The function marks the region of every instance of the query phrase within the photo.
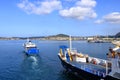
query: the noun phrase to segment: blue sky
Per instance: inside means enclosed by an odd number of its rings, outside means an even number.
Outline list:
[[[84,36],[103,35],[113,35],[119,32],[120,32],[120,4],[119,6],[120,0],[1,0],[0,5],[0,36],[5,36],[9,37],[16,36],[22,37],[31,36],[45,36],[52,35],[61,34],[61,33],[70,35],[75,36]]]

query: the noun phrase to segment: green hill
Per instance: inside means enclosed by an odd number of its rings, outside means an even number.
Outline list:
[[[118,32],[115,36],[116,38],[119,37],[120,37],[120,32]]]
[[[63,34],[60,34],[56,35],[56,37],[69,37],[69,35]]]
[[[58,35],[47,36],[50,37],[69,37],[69,35],[63,34],[56,34]]]

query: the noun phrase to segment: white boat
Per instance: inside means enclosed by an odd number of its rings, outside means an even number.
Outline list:
[[[40,53],[39,52],[39,50],[34,42],[33,44],[28,38],[26,44],[25,42],[23,46],[24,46],[26,54],[28,55],[32,55]]]

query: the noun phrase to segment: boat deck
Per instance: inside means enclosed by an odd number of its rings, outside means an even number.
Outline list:
[[[72,61],[74,62],[68,62],[73,65],[71,66],[74,66],[78,68],[93,74],[96,75],[105,77],[106,75],[106,68],[99,65],[97,65],[89,63],[78,62]]]

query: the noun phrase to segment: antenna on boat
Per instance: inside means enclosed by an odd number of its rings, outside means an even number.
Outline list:
[[[71,36],[70,34],[69,38],[70,44],[70,52],[72,48]]]
[[[31,41],[29,40],[31,39],[27,38],[27,42]]]

